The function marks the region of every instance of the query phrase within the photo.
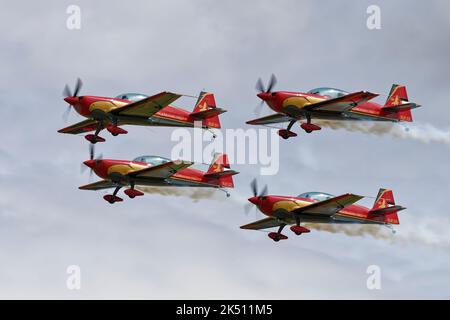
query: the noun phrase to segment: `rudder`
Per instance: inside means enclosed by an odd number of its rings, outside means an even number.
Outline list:
[[[402,85],[393,84],[390,91],[389,95],[384,106],[386,108],[398,106],[404,104],[408,102],[408,97],[406,87]],[[411,112],[411,108],[408,108],[396,111],[397,119],[404,121],[411,122],[413,121]]]
[[[388,189],[383,189],[382,187],[379,191],[371,211],[376,212],[377,210],[382,211],[390,206],[395,206],[395,201],[392,190]],[[399,224],[399,219],[397,213],[398,210],[397,210],[383,214],[384,218],[384,222],[391,224]]]
[[[215,97],[213,93],[205,92],[201,91],[192,113],[191,112],[191,116],[195,119],[201,120],[203,126],[210,128],[221,128],[219,116],[220,114],[225,112],[225,110],[216,107]]]

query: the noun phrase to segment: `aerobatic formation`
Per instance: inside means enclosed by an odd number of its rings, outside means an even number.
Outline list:
[[[73,93],[67,85],[64,89],[64,99],[69,105],[65,116],[73,109],[86,119],[73,125],[59,130],[60,133],[77,134],[87,133],[84,138],[90,142],[90,159],[83,162],[83,167],[96,174],[100,180],[78,188],[84,190],[94,190],[113,189],[112,193],[102,197],[111,204],[124,201],[117,193],[124,187],[124,194],[131,199],[145,194],[138,187],[165,187],[180,188],[191,187],[214,188],[222,190],[229,196],[227,188],[234,188],[233,176],[239,173],[231,169],[227,154],[216,153],[206,172],[193,168],[194,162],[153,155],[140,156],[132,160],[104,159],[100,156],[95,156],[94,144],[106,141],[99,134],[105,129],[114,136],[128,134],[123,126],[134,126],[200,127],[206,130],[221,129],[219,116],[227,110],[216,107],[215,96],[211,93],[201,91],[192,112],[173,106],[174,102],[183,95],[170,92],[161,92],[151,96],[135,93],[120,94],[114,98],[98,96],[83,96],[79,95],[83,82],[78,78]],[[300,127],[308,133],[322,129],[312,120],[353,121],[366,121],[413,122],[411,110],[421,106],[408,101],[406,86],[393,84],[384,106],[370,101],[379,95],[366,91],[351,92],[325,87],[303,92],[273,91],[277,81],[273,74],[266,88],[260,78],[257,82],[256,87],[261,103],[254,112],[259,113],[264,103],[273,110],[274,114],[245,122],[251,125],[271,125],[281,123],[288,123],[287,127],[277,132],[284,140],[298,135],[291,130],[295,122],[301,122]],[[340,224],[376,224],[391,227],[399,224],[398,212],[406,208],[395,204],[392,190],[381,188],[371,209],[354,203],[365,197],[351,192],[337,196],[322,192],[306,192],[296,196],[269,195],[267,185],[260,192],[255,178],[251,183],[252,195],[248,200],[248,209],[254,206],[267,217],[244,225],[239,228],[255,230],[277,228],[275,232],[268,233],[269,238],[277,242],[289,238],[281,232],[287,225],[295,235],[311,232],[301,223]]]

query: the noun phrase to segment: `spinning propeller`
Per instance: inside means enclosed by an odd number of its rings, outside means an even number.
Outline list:
[[[95,157],[95,145],[91,144],[89,144],[89,146],[90,160],[87,160],[82,163],[85,164],[81,166],[81,170],[82,174],[86,169],[86,167],[90,167],[90,172],[89,176],[91,177],[93,173],[93,168],[102,158],[103,157],[101,153],[98,157]]]
[[[73,105],[76,101],[79,93],[81,89],[83,84],[80,78],[77,78],[76,84],[75,85],[75,89],[73,93],[71,92],[70,87],[66,84],[63,91],[63,95],[64,99],[69,105],[65,112],[64,111],[63,118],[66,122],[70,112]]]
[[[253,197],[257,197],[259,201],[259,198],[267,195],[268,193],[268,186],[266,185],[265,184],[264,188],[258,193],[257,179],[253,179],[250,185],[253,195]],[[248,203],[245,207],[245,213],[248,214],[254,204],[256,210],[256,204],[252,202],[250,203]],[[249,200],[252,199],[251,197]]]
[[[264,86],[262,79],[260,77],[257,81],[255,88],[259,93],[259,94],[263,93],[266,94],[271,93],[277,82],[277,77],[273,74],[272,74],[269,80],[269,82],[267,88],[267,90]],[[264,103],[264,100],[261,100],[260,104],[254,109],[254,113],[257,115],[261,114],[261,109]]]

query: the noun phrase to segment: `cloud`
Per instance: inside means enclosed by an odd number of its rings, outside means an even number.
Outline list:
[[[370,32],[365,26],[366,3],[307,2],[289,1],[228,2],[190,1],[133,1],[129,3],[80,1],[83,28],[78,32],[65,29],[66,4],[47,2],[24,6],[14,2],[5,3],[6,14],[0,22],[1,46],[0,108],[2,143],[0,154],[0,243],[0,259],[9,263],[0,265],[0,297],[5,298],[380,298],[446,297],[449,278],[441,268],[449,263],[446,213],[450,176],[447,164],[450,151],[442,146],[447,140],[446,121],[448,43],[442,40],[449,31],[444,2],[423,3],[382,2],[382,30]],[[424,104],[415,115],[419,125],[406,132],[394,130],[382,136],[361,135],[345,130],[324,130],[280,143],[280,170],[278,174],[261,178],[261,184],[268,183],[271,193],[294,194],[314,189],[335,193],[346,192],[373,194],[379,186],[391,185],[408,208],[395,237],[406,240],[390,242],[369,236],[351,237],[342,233],[316,232],[276,244],[263,233],[240,230],[238,226],[264,216],[244,215],[242,207],[250,193],[248,184],[259,169],[254,166],[236,166],[235,188],[230,199],[215,190],[213,199],[207,194],[170,195],[153,193],[112,206],[102,200],[102,193],[77,190],[89,177],[79,173],[80,163],[89,156],[84,138],[55,133],[62,127],[82,120],[81,116],[72,114],[67,125],[60,118],[67,105],[60,99],[64,83],[72,84],[79,75],[85,83],[81,93],[109,96],[131,91],[149,94],[164,90],[195,94],[204,88],[215,93],[218,104],[230,110],[223,117],[223,127],[243,128],[258,101],[253,88],[258,76],[266,79],[273,71],[279,79],[277,90],[304,90],[328,85],[350,90],[384,91],[394,82],[407,84],[411,100]],[[171,155],[170,128],[130,128],[128,135],[108,139],[96,150],[107,158],[131,159],[141,154]],[[383,290],[376,293],[366,289],[366,267],[374,262],[383,269]],[[82,291],[76,292],[65,289],[66,267],[78,263],[82,269]],[[426,24],[404,24],[400,21],[415,21],[419,11]],[[193,101],[186,100],[179,102],[192,108]]]

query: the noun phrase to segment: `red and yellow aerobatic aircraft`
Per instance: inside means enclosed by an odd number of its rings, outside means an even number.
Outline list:
[[[72,107],[81,115],[89,119],[59,130],[60,133],[79,134],[94,131],[94,134],[89,134],[84,137],[93,144],[105,141],[99,134],[101,130],[106,129],[114,136],[128,132],[120,126],[127,125],[185,127],[193,127],[198,121],[204,129],[211,129],[220,128],[219,115],[227,111],[216,107],[215,99],[213,93],[201,92],[193,111],[191,112],[169,105],[183,95],[169,92],[162,92],[150,97],[142,94],[130,93],[122,94],[114,98],[94,96],[77,96],[83,84],[78,78],[73,95],[66,84],[64,91],[64,99],[69,105],[66,114],[70,111]]]
[[[253,204],[263,213],[269,217],[267,218],[241,226],[240,228],[245,229],[257,230],[275,227],[278,227],[278,232],[269,232],[268,236],[275,241],[283,240],[289,238],[281,233],[283,229],[286,225],[293,225],[289,228],[297,235],[310,232],[310,230],[300,225],[301,222],[314,223],[347,224],[355,223],[362,224],[373,224],[390,226],[399,224],[397,212],[407,208],[395,204],[393,192],[387,189],[380,189],[378,195],[372,208],[353,204],[365,197],[349,193],[338,196],[334,196],[326,193],[318,192],[309,192],[301,194],[297,197],[289,196],[285,196],[267,195],[267,186],[258,194],[256,180],[252,180],[252,187],[254,196],[248,199]]]
[[[365,91],[350,93],[339,89],[329,88],[319,88],[311,90],[306,93],[279,91],[271,92],[276,83],[276,79],[273,74],[266,90],[260,78],[255,87],[260,92],[256,95],[271,108],[277,113],[271,115],[249,121],[246,123],[253,125],[267,125],[271,124],[289,122],[287,129],[279,130],[278,133],[282,138],[287,139],[298,135],[294,132],[290,131],[292,127],[297,121],[307,120],[299,126],[308,133],[321,129],[320,126],[311,123],[312,118],[327,120],[346,120],[384,121],[395,122],[403,121],[412,122],[411,110],[421,106],[417,104],[408,102],[406,87],[401,85],[393,85],[385,105],[382,105],[368,101],[378,96],[377,94]]]
[[[135,189],[135,186],[182,187],[202,187],[217,188],[223,190],[229,197],[229,193],[224,190],[224,188],[233,188],[234,185],[232,176],[239,173],[233,170],[224,170],[224,168],[230,169],[227,154],[216,154],[209,168],[206,172],[188,167],[194,164],[193,162],[181,161],[174,161],[158,156],[142,156],[137,158],[132,161],[126,160],[112,160],[108,159],[94,158],[93,149],[91,144],[91,159],[83,163],[104,180],[79,187],[79,189],[86,190],[97,190],[115,188],[114,193],[103,196],[105,200],[112,204],[124,200],[116,195],[122,187],[130,186],[124,193],[131,198],[141,196],[145,193]]]

